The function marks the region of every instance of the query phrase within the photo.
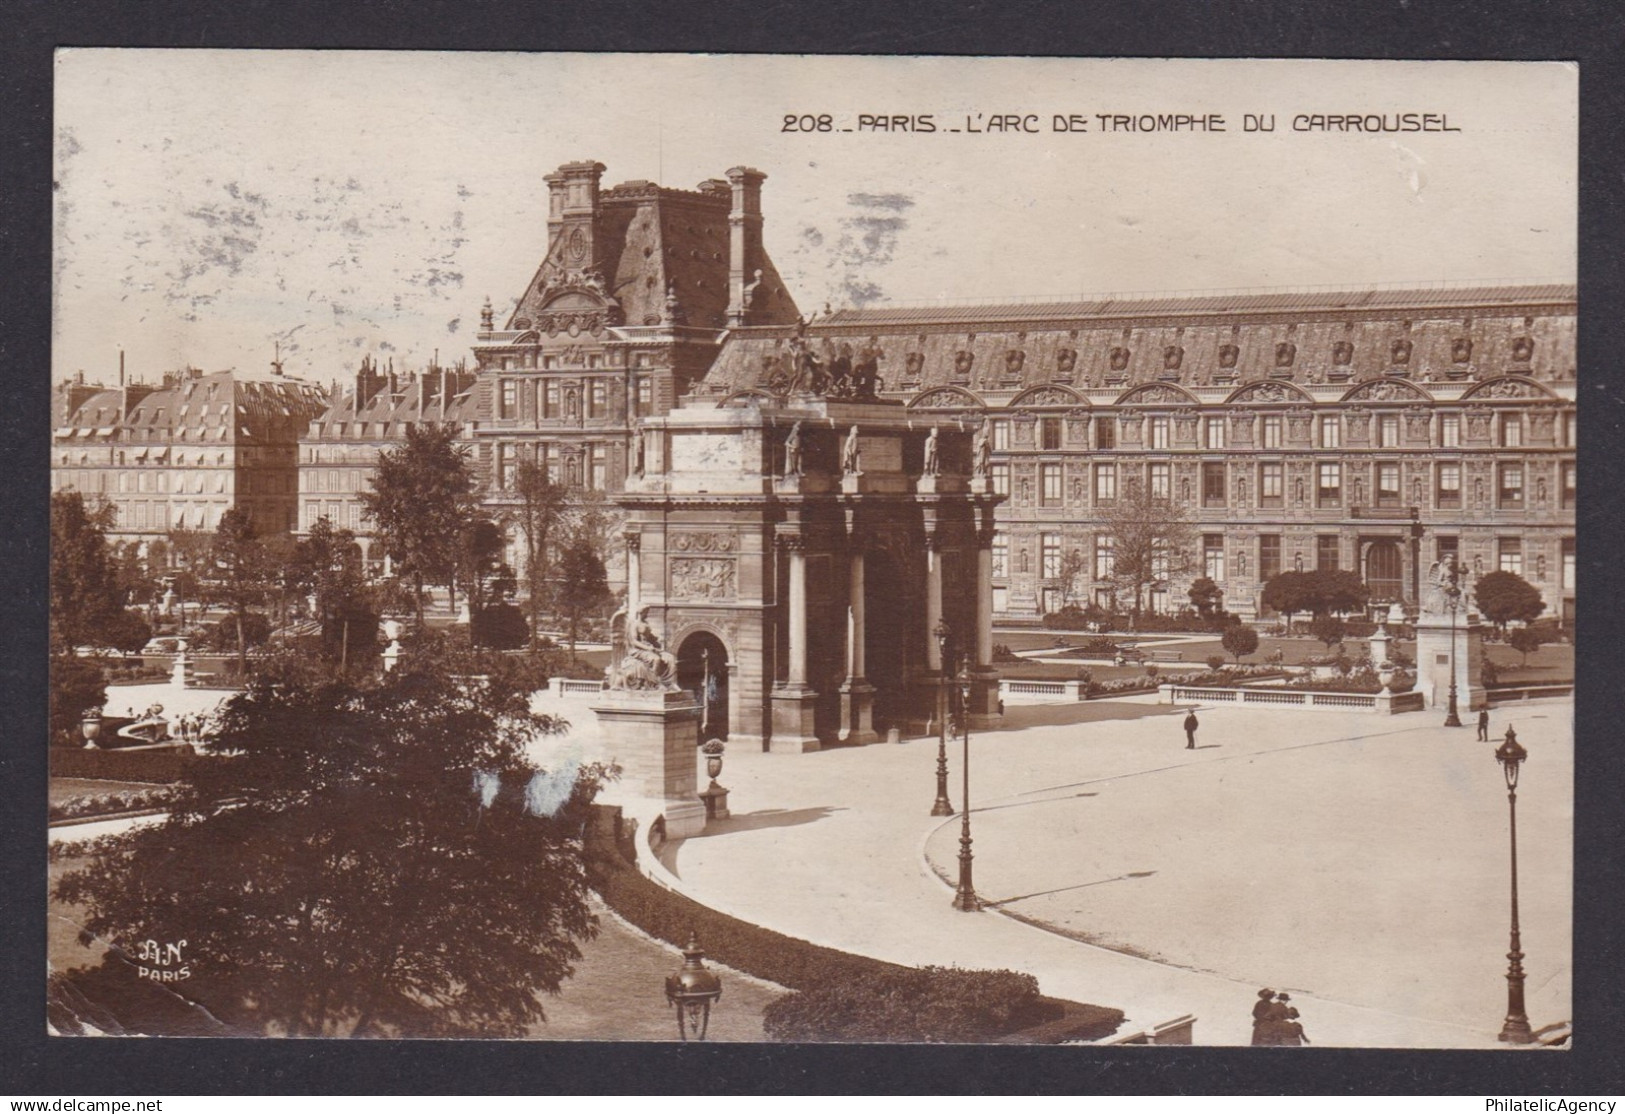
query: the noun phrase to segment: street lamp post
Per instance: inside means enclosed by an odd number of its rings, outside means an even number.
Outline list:
[[[1514,729],[1509,725],[1501,745],[1495,752],[1496,759],[1501,764],[1508,790],[1510,828],[1511,922],[1510,934],[1509,967],[1506,977],[1508,986],[1508,1011],[1499,1037],[1500,1041],[1519,1044],[1532,1043],[1534,1039],[1525,1009],[1524,998],[1525,974],[1523,970],[1518,908],[1516,810],[1516,788],[1521,764],[1527,757],[1527,751],[1518,742]]]
[[[703,965],[704,951],[700,948],[696,933],[691,932],[687,946],[682,950],[685,960],[682,969],[666,978],[665,990],[668,1003],[675,1007],[681,1041],[705,1041],[711,1005],[720,999],[722,991],[720,978]]]
[[[1454,554],[1452,553],[1448,585],[1444,588],[1450,619],[1450,679],[1448,693],[1447,715],[1443,725],[1449,727],[1459,727],[1463,724],[1458,713],[1458,701],[1456,643],[1456,620],[1462,594],[1459,579],[1459,571]]]
[[[946,687],[948,672],[947,648],[950,630],[946,621],[940,619],[933,632],[939,648],[939,671],[936,694],[936,716],[938,728],[939,742],[936,771],[936,798],[930,812],[931,816],[952,816],[954,811],[948,797],[946,747],[947,730],[946,719]]]
[[[961,911],[979,911],[983,905],[975,892],[972,877],[972,839],[970,826],[969,780],[970,717],[969,712],[972,689],[972,678],[967,654],[966,666],[959,674],[960,703],[959,722],[962,730],[963,744],[962,769],[962,823],[959,858],[959,879],[952,906]]]

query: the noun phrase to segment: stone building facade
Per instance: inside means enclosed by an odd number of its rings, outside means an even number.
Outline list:
[[[329,405],[299,440],[298,531],[305,534],[320,518],[327,517],[334,526],[354,532],[368,566],[377,569],[385,562],[380,546],[376,552],[372,525],[362,512],[361,494],[370,490],[378,454],[399,447],[410,428],[419,425],[450,425],[462,430],[471,402],[474,377],[466,368],[431,367],[421,372],[412,371],[397,375],[391,366],[385,370],[366,358],[348,386],[336,392]]]
[[[629,455],[639,419],[665,414],[711,369],[729,326],[792,323],[798,314],[762,244],[761,172],[739,166],[689,192],[638,180],[602,189],[600,163],[577,161],[548,174],[547,250],[536,272],[502,323],[487,302],[474,348],[476,375],[465,417],[465,434],[485,486],[487,506],[497,515],[517,505],[511,486],[520,459],[541,463],[551,478],[582,493],[616,494],[635,465]],[[515,538],[509,563],[522,570],[525,547]]]
[[[1149,602],[1158,610],[1184,607],[1190,581],[1206,574],[1222,587],[1226,607],[1248,618],[1262,617],[1261,586],[1278,571],[1321,568],[1357,569],[1378,600],[1415,600],[1418,571],[1451,550],[1476,574],[1499,568],[1519,573],[1542,591],[1550,614],[1570,622],[1575,600],[1576,293],[1572,285],[1153,298],[1093,302],[840,310],[811,322],[805,340],[829,362],[851,355],[873,362],[883,380],[881,396],[903,401],[920,422],[990,423],[994,489],[1005,495],[991,551],[995,615],[1004,620],[1035,619],[1069,602],[1111,604],[1112,539],[1101,521],[1109,506],[1135,488],[1170,498],[1186,517],[1200,548],[1189,573],[1161,582]],[[762,326],[734,330],[699,390],[720,398],[744,389],[769,390],[797,330]]]
[[[291,533],[297,526],[299,469],[298,440],[310,421],[324,410],[328,396],[322,387],[283,375],[277,363],[267,375],[227,371],[207,373],[194,369],[165,375],[160,385],[129,383],[107,388],[77,380],[59,385],[55,396],[51,470],[53,491],[74,490],[110,502],[118,512],[110,540],[142,544],[166,537],[172,531],[214,531],[228,507],[245,510],[261,534]]]

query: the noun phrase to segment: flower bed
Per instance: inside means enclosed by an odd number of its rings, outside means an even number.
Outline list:
[[[74,797],[64,801],[52,802],[48,810],[48,821],[53,822],[149,811],[161,807],[168,800],[169,792],[166,788],[155,787],[150,789],[122,791]]]

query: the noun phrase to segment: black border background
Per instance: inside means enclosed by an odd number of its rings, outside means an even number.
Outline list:
[[[696,1094],[719,1093],[1102,1094],[1470,1094],[1514,1096],[1608,1094],[1625,1090],[1621,918],[1625,801],[1621,668],[1621,489],[1625,382],[1610,362],[1625,348],[1621,295],[1625,170],[1621,157],[1625,7],[1612,0],[1450,3],[1409,0],[1102,1],[1092,4],[831,0],[800,6],[721,0],[547,4],[429,0],[129,4],[13,0],[4,19],[0,185],[0,369],[9,395],[0,407],[0,460],[6,482],[0,542],[1,594],[0,821],[0,1094],[32,1097],[181,1094]],[[1574,1048],[1566,1052],[1396,1052],[1309,1048],[1300,1050],[600,1044],[533,1042],[343,1042],[47,1039],[43,1002],[45,582],[47,542],[53,47],[88,46],[766,52],[774,53],[1578,60],[1581,74],[1580,361],[1582,487],[1578,535],[1585,612],[1579,623],[1576,802]],[[1371,932],[1403,932],[1405,925],[1372,923]]]

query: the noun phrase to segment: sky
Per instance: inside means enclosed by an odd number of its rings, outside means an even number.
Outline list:
[[[1234,61],[71,49],[57,52],[52,375],[115,382],[122,348],[131,378],[152,380],[178,367],[265,369],[279,345],[287,373],[323,382],[349,374],[365,354],[413,368],[466,356],[486,296],[503,319],[546,251],[546,174],[567,160],[606,163],[603,185],[644,178],[687,190],[740,164],[764,170],[765,246],[803,312],[836,306],[1069,297],[1091,293],[1495,281],[1574,281],[1576,248],[1577,68],[1565,63]],[[1312,116],[1401,117],[1457,130],[1387,132],[1307,130]],[[878,129],[864,117],[906,117],[914,130]]]

